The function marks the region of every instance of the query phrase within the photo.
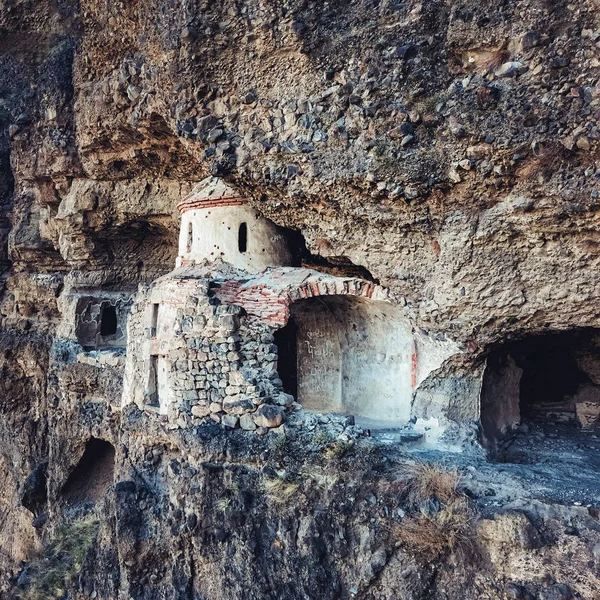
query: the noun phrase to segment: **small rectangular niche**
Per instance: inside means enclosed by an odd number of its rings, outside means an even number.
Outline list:
[[[160,407],[158,389],[158,356],[152,355],[150,358],[150,364],[147,391],[147,403],[149,406]]]
[[[153,339],[157,337],[158,328],[159,306],[161,306],[157,303],[152,304],[152,310],[150,330],[150,334]]]

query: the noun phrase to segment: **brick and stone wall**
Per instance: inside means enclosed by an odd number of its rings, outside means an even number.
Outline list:
[[[172,276],[157,281],[154,285],[140,291],[130,319],[129,337],[143,342],[129,345],[124,388],[123,404],[133,401],[146,410],[159,413],[169,427],[186,428],[207,417],[228,427],[240,426],[249,430],[277,426],[283,422],[285,410],[293,405],[295,399],[284,392],[276,371],[277,353],[273,340],[273,326],[255,321],[250,323],[241,306],[220,304],[212,298],[211,281],[207,278],[186,279]],[[153,361],[165,370],[157,376],[157,403],[150,396]],[[151,325],[153,307],[159,304],[156,337],[152,338]]]
[[[418,357],[409,320],[389,300],[386,290],[371,282],[353,278],[343,278],[306,269],[283,267],[268,269],[256,276],[218,262],[203,265],[183,267],[139,290],[129,320],[123,404],[134,402],[149,413],[156,413],[167,427],[188,428],[207,418],[227,426],[261,431],[280,425],[290,410],[301,408],[285,390],[278,368],[279,350],[273,335],[287,324],[293,307],[312,298],[346,298],[353,301],[340,304],[337,332],[345,336],[343,356],[344,371],[349,377],[344,395],[355,399],[361,410],[341,407],[343,412],[366,415],[374,411],[363,406],[361,388],[370,377],[380,386],[369,400],[373,409],[387,407],[381,420],[408,420],[412,395],[417,383],[427,374],[419,372]],[[456,348],[443,346],[429,362],[428,371],[436,369]],[[365,369],[352,367],[353,343],[360,344]],[[356,312],[355,321],[366,328],[365,332],[352,333],[351,318],[342,314],[346,309]],[[427,362],[427,344],[419,343],[423,364]],[[391,372],[374,376],[374,368],[387,369]]]

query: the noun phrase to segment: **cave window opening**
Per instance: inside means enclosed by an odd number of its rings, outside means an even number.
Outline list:
[[[190,254],[192,250],[193,240],[193,223],[189,221],[188,225],[187,238],[186,249],[186,253]]]
[[[102,439],[90,438],[87,443],[83,454],[79,461],[70,474],[61,491],[62,497],[70,504],[85,502],[94,502],[102,498],[110,486],[114,484],[115,450],[112,444]]]
[[[151,338],[157,338],[158,327],[159,307],[159,303],[154,303],[152,307],[151,328]]]
[[[247,224],[244,222],[240,224],[238,234],[238,248],[240,253],[245,253],[247,250],[248,233],[247,228]]]
[[[117,333],[118,323],[116,308],[113,306],[104,306],[101,312],[100,335],[104,337],[115,335]]]
[[[297,372],[297,327],[294,320],[290,318],[287,325],[275,332],[274,337],[275,344],[278,350],[278,374],[283,384],[283,388],[285,392],[297,398],[298,373]]]

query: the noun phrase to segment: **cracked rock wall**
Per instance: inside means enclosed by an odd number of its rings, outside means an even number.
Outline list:
[[[104,597],[113,598],[117,590],[144,590],[159,573],[135,571],[136,560],[160,564],[170,545],[148,548],[144,518],[161,522],[157,509],[170,485],[149,469],[175,442],[165,439],[154,445],[132,414],[119,415],[120,366],[73,363],[71,345],[63,343],[65,294],[76,284],[102,289],[134,288],[170,271],[177,255],[177,202],[208,174],[223,177],[251,199],[255,208],[281,226],[301,230],[312,255],[363,266],[404,307],[417,331],[454,343],[464,351],[426,381],[417,402],[428,419],[450,395],[452,410],[462,414],[478,399],[477,383],[485,356],[491,345],[530,333],[598,326],[600,202],[598,152],[600,10],[595,0],[566,3],[553,0],[359,1],[258,0],[190,1],[0,0],[0,479],[9,489],[0,506],[2,594],[27,554],[43,537],[45,515],[61,520],[60,489],[92,434],[115,445],[118,477],[125,482],[141,463],[149,465],[145,484],[122,485],[106,503],[97,561],[88,567],[89,581],[102,581],[105,568],[122,575],[105,586]],[[25,518],[21,501],[29,475],[47,463],[47,498],[31,505],[38,530]],[[172,577],[182,590],[207,556],[196,554],[186,540],[176,550],[189,558]],[[303,534],[313,540],[302,560],[308,574],[325,553],[318,536],[307,524]],[[241,518],[234,510],[230,525],[205,524],[211,541],[228,535]],[[383,560],[380,553],[370,560],[365,582],[375,579]],[[283,592],[270,580],[259,585],[257,598]],[[206,598],[232,597],[234,588],[203,590]],[[370,536],[358,532],[349,547],[368,547]],[[426,577],[419,582],[421,594],[435,594],[437,588]],[[183,512],[174,505],[174,526],[183,527]],[[271,529],[261,534],[269,545],[280,539]],[[284,561],[275,563],[273,574],[292,567]],[[234,506],[251,500],[232,492]],[[131,516],[133,496],[143,517]],[[581,595],[591,598],[595,592],[581,584]],[[327,582],[326,567],[313,576]],[[349,551],[338,534],[340,553]]]

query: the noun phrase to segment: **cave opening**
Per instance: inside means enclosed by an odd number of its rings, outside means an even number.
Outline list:
[[[109,488],[114,482],[115,458],[115,447],[108,441],[96,438],[90,438],[87,442],[83,454],[75,467],[71,472],[61,491],[62,497],[70,504],[76,504],[84,502],[95,502],[101,499]]]
[[[579,368],[571,349],[562,336],[548,336],[524,341],[520,348],[515,352],[517,363],[521,365],[520,395],[519,408],[523,420],[561,420],[567,422],[574,422],[574,399],[580,385],[590,380]]]
[[[530,336],[498,347],[489,354],[483,378],[481,394],[481,421],[484,444],[493,447],[509,436],[521,425],[535,425],[539,427],[560,427],[562,432],[594,429],[600,423],[600,333],[596,330],[578,330],[578,331]]]
[[[118,321],[116,307],[112,305],[106,305],[102,307],[100,329],[100,335],[103,337],[113,336],[117,333]]]
[[[78,342],[87,350],[106,348],[123,348],[126,344],[126,322],[131,302],[125,293],[116,294],[112,292],[109,297],[82,296],[77,300],[75,320],[75,332]]]
[[[286,326],[276,331],[274,335],[274,340],[278,350],[278,361],[277,365],[279,374],[283,384],[283,388],[286,393],[290,394],[296,398],[297,396],[298,375],[297,370],[297,327],[294,319],[290,317]]]

